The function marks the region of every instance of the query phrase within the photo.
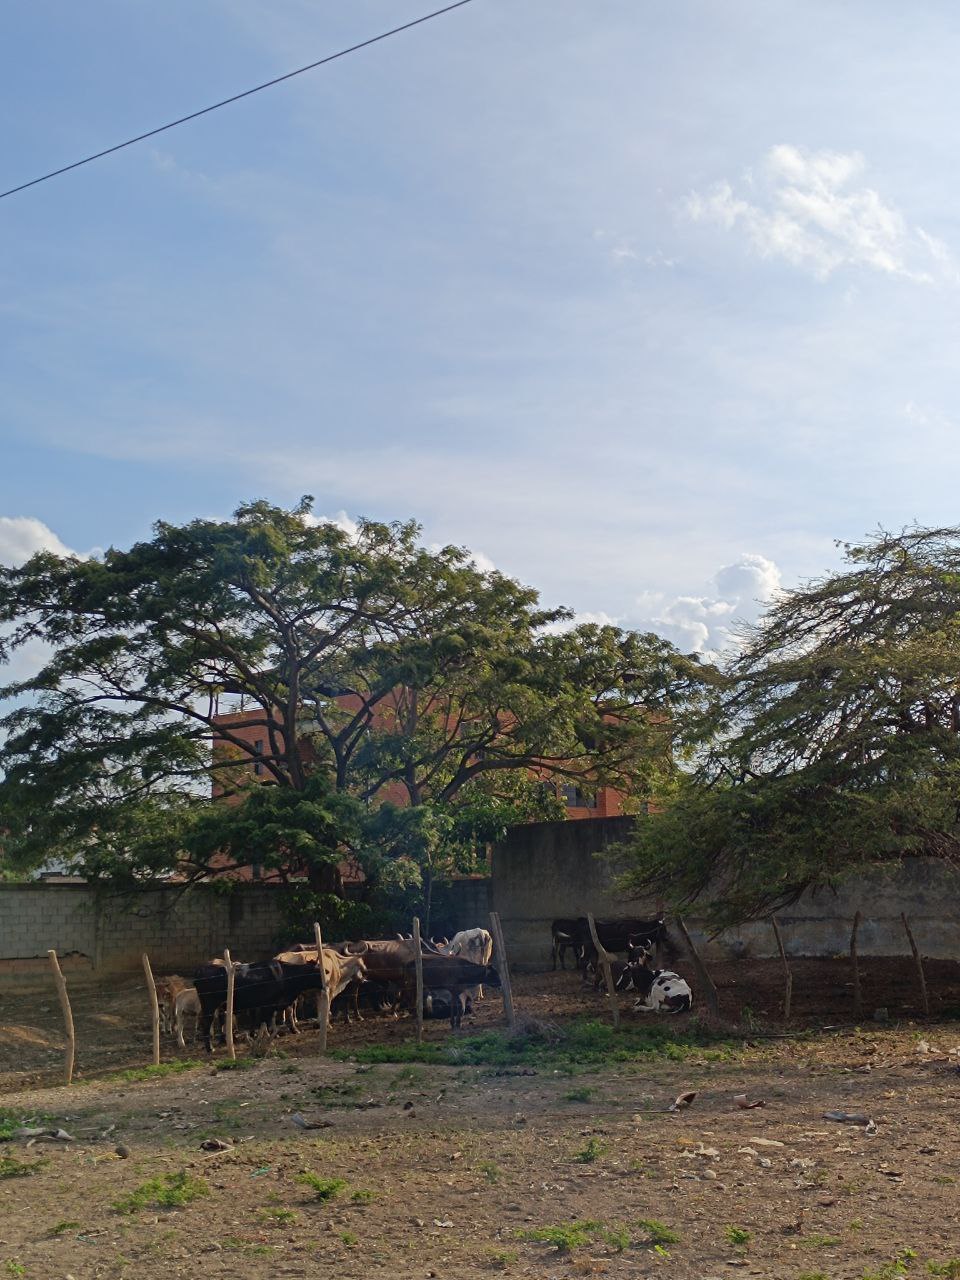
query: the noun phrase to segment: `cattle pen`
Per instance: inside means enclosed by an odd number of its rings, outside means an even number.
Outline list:
[[[780,959],[712,962],[721,1019],[634,1015],[625,1001],[619,1030],[608,1021],[605,996],[571,969],[514,975],[515,1025],[507,1027],[500,992],[487,991],[458,1029],[428,1018],[418,1045],[412,1016],[333,1024],[323,1057],[316,1028],[236,1044],[237,1059],[163,1039],[160,1066],[153,1066],[151,1004],[143,972],[108,982],[72,981],[70,991],[76,1041],[74,1084],[63,1085],[64,1024],[53,983],[0,992],[0,1166],[4,1207],[0,1264],[11,1275],[99,1280],[209,1276],[249,1280],[264,1276],[410,1277],[575,1276],[699,1277],[723,1274],[729,1264],[791,1280],[814,1274],[850,1280],[912,1262],[949,1268],[956,1257],[960,1070],[960,964],[926,961],[931,1017],[924,1021],[913,965],[903,957],[862,957],[859,976],[866,1022],[856,1025],[849,959],[793,959],[792,1024],[783,1025]],[[693,1094],[690,1106],[672,1111],[675,1099]]]

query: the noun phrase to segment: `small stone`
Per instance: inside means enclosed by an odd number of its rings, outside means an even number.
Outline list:
[[[122,1159],[128,1159],[131,1153],[129,1148],[122,1142],[121,1143],[117,1143],[114,1149],[117,1155]]]

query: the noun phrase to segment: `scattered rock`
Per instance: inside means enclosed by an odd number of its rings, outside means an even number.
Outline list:
[[[116,1153],[121,1159],[125,1159],[129,1158],[131,1153],[129,1148],[122,1142],[121,1143],[117,1143],[114,1149]]]

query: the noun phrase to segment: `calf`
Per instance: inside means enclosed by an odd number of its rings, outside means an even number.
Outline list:
[[[497,970],[489,965],[477,965],[459,956],[423,955],[423,990],[448,990],[451,998],[450,1013],[451,1028],[459,1028],[464,1014],[469,1009],[469,990],[484,983],[498,988],[501,984]],[[415,964],[411,959],[404,973],[404,987],[406,993],[415,992]],[[413,1001],[415,1008],[415,993]]]
[[[194,1017],[193,1040],[197,1039],[202,1008],[196,989],[191,986],[179,991],[175,997],[173,1021],[175,1034],[179,1047],[184,1050],[187,1048],[184,1033],[185,1020],[188,1015]]]
[[[155,979],[155,985],[158,1003],[161,1029],[166,1033],[172,1032],[174,1028],[174,1007],[176,998],[179,993],[191,986],[190,980],[179,975],[174,974]]]

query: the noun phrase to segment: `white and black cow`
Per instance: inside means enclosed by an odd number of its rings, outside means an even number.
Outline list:
[[[632,949],[631,961],[621,971],[616,984],[618,990],[632,990],[638,994],[633,1011],[648,1013],[653,1012],[679,1013],[690,1010],[692,1006],[692,991],[686,980],[673,971],[653,968],[652,952],[645,947]]]

